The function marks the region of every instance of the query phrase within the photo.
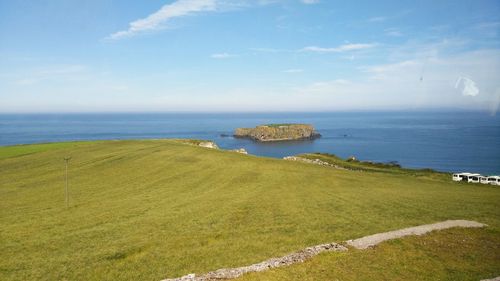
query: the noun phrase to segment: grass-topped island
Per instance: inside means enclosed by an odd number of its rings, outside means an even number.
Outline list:
[[[321,136],[318,132],[317,133],[312,125],[304,124],[269,124],[265,125],[261,125],[254,128],[238,128],[235,130],[234,137],[241,138],[249,138],[261,142],[282,141],[315,139]]]
[[[200,146],[202,141],[164,140],[133,140],[58,143],[0,147],[0,280],[162,280],[192,273],[201,274],[218,269],[244,266],[287,254],[314,245],[351,239],[386,231],[455,219],[472,220],[489,225],[483,228],[456,228],[385,242],[370,249],[323,253],[304,262],[264,272],[243,275],[242,280],[478,280],[500,276],[500,189],[490,185],[474,185],[452,182],[450,176],[430,171],[415,171],[341,160],[330,155],[310,154],[299,157],[341,166],[345,169],[296,161],[260,157]],[[65,158],[71,156],[68,172],[69,206],[65,205]]]

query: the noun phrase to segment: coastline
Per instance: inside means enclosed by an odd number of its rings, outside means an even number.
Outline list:
[[[181,138],[214,140],[221,148],[228,149],[244,148],[251,154],[276,158],[305,153],[320,152],[334,154],[344,158],[354,155],[361,159],[377,162],[399,161],[404,167],[417,168],[430,168],[444,172],[475,171],[484,174],[500,173],[500,163],[491,160],[500,158],[500,148],[497,144],[500,137],[500,116],[492,117],[482,112],[338,112],[336,113],[313,113],[205,114],[90,114],[0,115],[0,124],[2,131],[0,138],[0,145],[5,145],[76,141],[147,139]],[[231,135],[236,127],[250,127],[271,121],[289,123],[297,122],[312,124],[322,133],[322,137],[313,141],[308,140],[275,142],[256,142],[246,139],[219,136],[222,134]]]
[[[67,279],[93,279],[97,276],[106,276],[114,280],[161,279],[171,276],[182,276],[191,272],[200,274],[221,268],[231,268],[282,256],[308,246],[349,239],[447,219],[480,219],[494,230],[498,229],[498,217],[494,216],[498,203],[499,189],[493,186],[475,185],[452,181],[450,176],[428,171],[413,171],[341,161],[343,165],[356,165],[364,171],[353,171],[312,164],[242,154],[235,152],[199,146],[203,141],[161,139],[87,142],[58,147],[57,143],[47,150],[1,159],[3,191],[5,239],[12,242],[4,247],[3,255],[12,262],[2,274],[30,279],[57,279],[59,272],[52,270],[55,262],[68,265],[65,275]],[[69,164],[69,204],[65,205],[64,177],[65,167],[64,158],[71,156]],[[486,232],[472,242],[482,244],[487,239],[498,238],[497,233]],[[332,155],[311,155],[312,158],[324,157],[322,161],[335,160]],[[191,259],[190,263],[179,262],[179,257]],[[319,255],[313,259],[324,259],[326,255]],[[446,253],[456,247],[446,247]],[[80,258],[73,259],[77,250]],[[457,244],[464,245],[461,238]]]
[[[164,138],[162,139],[129,139],[121,140],[117,139],[109,140],[83,141],[52,142],[46,143],[23,144],[6,146],[0,146],[0,160],[11,157],[23,156],[56,148],[66,148],[77,147],[81,145],[89,145],[110,142],[147,142],[154,141],[175,142],[181,144],[227,152],[237,152],[245,155],[248,154],[260,158],[270,158],[275,159],[275,157],[269,157],[247,153],[244,148],[235,149],[226,149],[218,146],[216,142],[210,140],[190,139]],[[369,171],[378,171],[372,167],[396,169],[402,171],[417,172],[426,172],[449,175],[451,173],[425,168],[415,169],[406,167],[394,166],[384,163],[380,163],[368,161],[361,161],[357,160],[358,166],[353,169],[348,160],[344,160],[334,155],[316,152],[303,155],[290,155],[279,159],[287,161],[294,161],[323,166],[330,166],[336,169],[355,171],[365,171],[367,167]],[[13,153],[5,155],[4,151],[15,149],[16,148],[22,148],[22,150],[18,150]],[[326,162],[321,160],[320,157],[327,158]],[[241,149],[245,152],[239,152]],[[335,163],[330,160],[336,161]]]

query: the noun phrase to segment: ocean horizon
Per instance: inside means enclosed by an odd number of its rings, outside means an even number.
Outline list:
[[[223,149],[245,148],[250,154],[276,158],[303,153],[321,152],[334,154],[343,158],[354,156],[360,160],[382,162],[396,161],[404,167],[417,169],[428,168],[446,172],[476,172],[484,174],[500,174],[500,117],[485,112],[471,111],[408,111],[302,112],[248,113],[52,113],[29,113],[0,114],[0,146],[68,141],[135,139],[184,138],[213,140]],[[269,143],[259,143],[246,139],[238,139],[231,137],[237,127],[252,127],[268,123],[303,123],[312,124],[323,137],[315,140]]]

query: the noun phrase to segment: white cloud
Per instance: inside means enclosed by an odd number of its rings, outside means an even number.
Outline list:
[[[199,12],[210,11],[215,11],[217,8],[217,0],[179,0],[169,4],[165,5],[155,12],[145,18],[136,20],[130,23],[128,30],[119,31],[112,34],[107,39],[118,39],[135,35],[143,32],[156,30],[165,28],[165,23],[174,18],[191,15]]]
[[[235,57],[238,55],[226,53],[216,53],[214,54],[213,54],[209,57],[216,59],[226,59]]]
[[[500,34],[499,29],[500,31],[500,22],[496,21],[498,22],[482,22],[475,25],[471,27],[471,31],[481,36],[493,38],[498,36]]]
[[[385,34],[388,36],[396,37],[400,37],[404,35],[403,34],[399,29],[395,28],[388,28],[384,30]]]
[[[316,4],[320,2],[319,0],[301,0],[302,3],[307,4]]]
[[[437,56],[429,58],[413,58],[394,63],[377,65],[361,68],[362,72],[355,80],[348,81],[344,80],[317,81],[295,91],[308,96],[310,101],[320,105],[331,105],[333,109],[364,109],[444,108],[482,109],[494,112],[498,109],[500,97],[500,82],[495,78],[500,76],[500,60],[491,59],[500,57],[500,50],[477,50],[458,54]],[[456,77],[460,77],[458,83]]]
[[[106,39],[111,40],[115,40],[133,36],[144,32],[160,30],[168,27],[167,23],[173,19],[176,18],[198,14],[204,12],[222,12],[242,9],[257,5],[262,6],[274,4],[281,2],[277,0],[203,0],[177,0],[172,3],[164,5],[157,11],[144,18],[130,22],[128,29],[116,32],[108,36]]]
[[[15,80],[14,83],[18,85],[32,85],[43,81],[50,80],[56,81],[65,80],[79,80],[84,79],[87,75],[87,67],[83,65],[59,65],[55,66],[49,66],[30,71],[26,74],[21,77]]]
[[[373,17],[368,19],[368,22],[382,22],[387,20],[387,17],[379,16],[377,17]]]
[[[476,84],[472,79],[464,77],[459,77],[456,82],[455,84],[455,88],[458,89],[462,89],[462,94],[465,96],[476,96],[479,94],[479,90],[476,85]]]
[[[285,73],[301,73],[305,70],[301,69],[288,69],[283,71]]]
[[[249,48],[249,50],[254,52],[269,53],[282,53],[291,52],[295,52],[295,50],[282,49],[272,48]]]
[[[302,49],[301,51],[314,52],[323,53],[342,52],[360,50],[365,49],[372,48],[376,46],[377,45],[372,43],[370,44],[361,44],[357,43],[359,44],[347,44],[343,45],[333,48],[328,48],[313,46],[309,46]]]

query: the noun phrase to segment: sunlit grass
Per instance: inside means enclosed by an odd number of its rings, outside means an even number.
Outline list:
[[[457,281],[462,280],[478,280],[494,278],[500,275],[500,232],[489,229],[465,229],[455,228],[450,230],[437,231],[418,237],[408,237],[383,243],[371,249],[365,250],[352,250],[341,253],[328,253],[320,255],[304,263],[260,273],[252,273],[237,279],[242,281],[259,280],[286,280],[290,281],[343,280],[347,281],[370,280],[426,280],[430,281],[439,280]]]
[[[91,142],[79,145],[53,145],[47,150],[24,146],[28,154],[18,147],[2,147],[1,155],[11,155],[0,160],[0,280],[158,280],[194,272],[200,273],[224,267],[242,266],[285,254],[311,245],[348,239],[399,228],[450,219],[470,219],[489,224],[491,229],[499,228],[500,190],[492,186],[453,183],[449,178],[410,176],[404,173],[357,172],[336,170],[332,168],[198,147],[177,141],[161,140],[121,141]],[[64,160],[65,156],[70,156],[70,208],[64,208]]]

